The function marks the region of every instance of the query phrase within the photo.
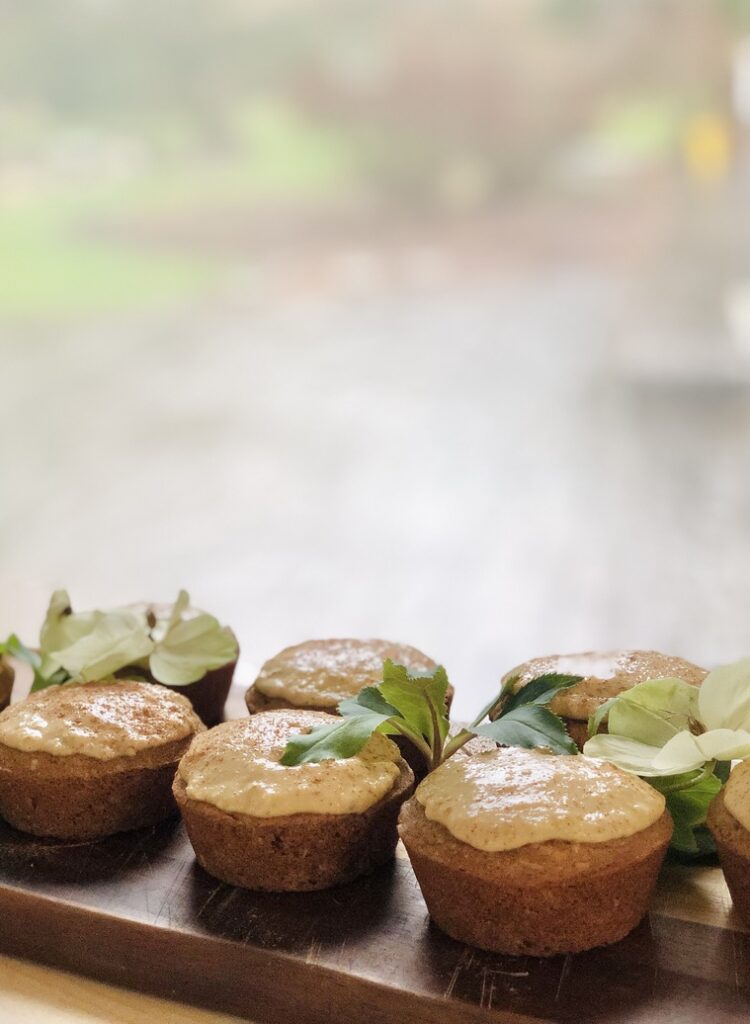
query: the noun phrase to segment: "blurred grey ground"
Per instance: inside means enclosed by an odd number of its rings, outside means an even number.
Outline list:
[[[235,627],[243,643],[245,674],[285,644],[324,634],[380,635],[416,644],[445,663],[458,690],[458,717],[468,715],[512,663],[533,655],[592,647],[652,646],[710,663],[750,653],[750,180],[742,57],[747,21],[743,4],[528,4],[478,5],[459,39],[454,7],[375,10],[293,4],[252,16],[265,32],[243,36],[249,16],[227,2],[217,6],[211,46],[202,21],[156,25],[165,72],[134,87],[120,66],[93,100],[69,40],[60,67],[3,71],[9,91],[0,122],[13,128],[0,155],[0,350],[4,394],[0,419],[0,627],[34,631],[50,588],[65,584],[79,606],[171,597],[180,586]],[[277,37],[290,45],[257,83],[239,82],[228,42],[235,31],[252,53]],[[70,5],[93,41],[134,53],[149,21],[107,24]],[[164,98],[180,67],[193,85],[183,109]],[[11,20],[13,45],[44,36],[20,13]],[[236,129],[238,103],[252,128]],[[48,9],[48,35],[61,16]]]

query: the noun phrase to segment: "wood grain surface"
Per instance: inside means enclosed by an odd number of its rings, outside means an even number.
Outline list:
[[[615,946],[581,955],[547,960],[503,957],[472,950],[448,938],[431,925],[406,857],[370,877],[329,892],[287,895],[248,893],[216,882],[197,866],[181,825],[175,823],[78,847],[29,838],[0,827],[0,907],[5,925],[0,933],[1,951],[87,974],[94,978],[264,1021],[327,1022],[336,1020],[401,1021],[679,1021],[683,1023],[745,1019],[750,1010],[750,938],[731,914],[719,870],[668,865],[652,914],[630,937]]]

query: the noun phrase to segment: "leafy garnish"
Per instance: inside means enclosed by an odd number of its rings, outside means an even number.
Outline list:
[[[527,705],[513,708],[493,721],[475,728],[474,734],[487,737],[502,745],[530,748],[546,747],[558,754],[577,754],[577,746],[568,734],[560,718],[552,713],[548,708],[539,706],[537,702],[531,702]]]
[[[41,631],[39,652],[31,651],[13,636],[0,648],[28,662],[34,670],[32,692],[63,683],[93,681],[116,675],[151,676],[158,681],[171,686],[183,686],[202,678],[206,673],[235,659],[238,653],[236,640],[214,617],[203,613],[185,618],[189,605],[189,594],[182,590],[174,604],[165,611],[145,606],[118,608],[107,611],[73,612],[68,592],[59,589],[53,593]]]
[[[517,679],[506,681],[500,692],[480,713],[470,726],[449,738],[449,720],[446,708],[446,696],[449,684],[445,670],[440,666],[431,672],[416,672],[387,660],[383,667],[383,678],[378,685],[365,687],[356,697],[340,702],[338,709],[344,720],[320,727],[307,734],[291,737],[280,762],[288,767],[308,761],[350,757],[358,753],[375,731],[404,736],[422,753],[429,771],[434,769],[476,735],[488,736],[501,744],[526,747],[542,747],[561,754],[574,753],[577,749],[565,731],[562,721],[543,706],[562,688],[579,681],[579,676],[548,675],[531,681],[517,693],[512,688]],[[481,724],[490,712],[496,716],[493,721]]]
[[[370,713],[341,719],[336,724],[319,726],[308,733],[295,735],[288,743],[280,762],[284,766],[292,766],[310,762],[318,762],[328,759],[336,759],[352,757],[359,752],[378,726],[388,719],[371,711]]]
[[[608,732],[590,735],[602,722],[594,716],[589,724],[590,738],[583,747],[585,755],[606,759],[625,770],[641,776],[664,795],[675,824],[672,848],[685,855],[699,855],[713,849],[712,841],[704,825],[708,806],[726,778],[731,760],[750,756],[750,658],[711,671],[699,688],[676,678],[647,680],[607,702]]]

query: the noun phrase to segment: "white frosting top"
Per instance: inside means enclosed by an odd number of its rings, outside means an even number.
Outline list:
[[[388,658],[413,670],[433,671],[437,664],[415,648],[382,640],[330,639],[310,641],[285,649],[263,665],[254,685],[259,692],[270,698],[282,699],[293,705],[326,708],[334,708],[343,699],[355,696],[363,687],[381,682],[384,661]]]
[[[51,687],[7,708],[0,716],[0,743],[17,750],[39,752],[62,756],[77,754],[101,760],[134,755],[142,750],[171,743],[202,730],[203,726],[186,697],[158,685],[133,681],[113,681],[104,683],[69,684]]]
[[[662,816],[665,806],[664,797],[648,784],[608,763],[582,756],[553,755],[531,750],[507,748],[462,758],[453,757],[424,779],[416,791],[416,798],[422,805],[427,818],[442,825],[457,839],[479,850],[494,852],[552,840],[592,843],[604,842],[632,835],[650,826]]]
[[[724,790],[724,803],[727,810],[745,829],[750,830],[750,760],[740,762],[731,772]]]
[[[364,812],[388,793],[400,775],[398,747],[384,735],[374,734],[359,753],[351,758],[285,766],[278,763],[291,736],[336,721],[333,716],[321,712],[280,710],[260,713],[245,719],[224,723],[197,737],[180,763],[178,771],[185,784],[188,797],[208,803],[226,812],[266,818],[305,813],[338,815]]]
[[[592,652],[535,658],[513,669],[504,676],[504,680],[516,675],[520,676],[519,687],[546,673],[555,673],[583,676],[581,681],[555,695],[549,706],[554,713],[570,719],[586,721],[605,701],[646,680],[670,677],[679,678],[691,684],[700,684],[707,674],[705,670],[679,657],[664,655],[654,651],[622,650],[602,653]]]

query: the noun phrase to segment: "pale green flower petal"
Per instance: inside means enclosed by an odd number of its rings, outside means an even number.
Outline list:
[[[174,686],[186,685],[203,677],[207,671],[220,667],[235,659],[238,654],[238,645],[232,634],[220,625],[217,619],[207,614],[200,614],[192,618],[178,622],[172,627],[150,656],[149,665],[154,678],[163,683]]]
[[[92,619],[90,631],[65,648],[50,652],[50,658],[65,669],[73,678],[88,681],[98,680],[134,663],[150,654],[154,646],[153,642],[135,614],[126,612],[111,613],[95,612],[90,614]]]
[[[619,695],[609,710],[608,729],[611,734],[628,737],[649,744],[660,747],[680,731],[687,728],[689,721],[697,716],[698,688],[676,678],[665,678],[645,681]]]
[[[730,729],[715,729],[696,737],[697,744],[704,756],[705,760],[714,760],[727,761],[744,758],[750,755],[750,732],[743,729],[734,730]]]
[[[617,735],[597,734],[589,739],[584,746],[583,751],[584,755],[595,758],[604,759],[627,771],[644,776],[656,776],[666,774],[672,774],[671,771],[662,771],[654,766],[654,760],[660,751],[659,747],[640,742],[634,739]]]
[[[750,657],[731,664],[722,666],[710,672],[699,689],[698,709],[700,722],[709,730],[726,728],[750,730]]]
[[[706,758],[696,742],[696,737],[688,731],[682,731],[669,740],[665,746],[658,752],[654,760],[654,766],[666,774],[679,774],[699,768],[704,764]]]
[[[43,655],[67,647],[88,634],[95,628],[97,620],[95,612],[72,613],[70,599],[67,590],[57,590],[52,594],[44,622],[40,632],[40,648]]]
[[[654,767],[671,770],[675,774],[693,770],[702,766],[705,762],[714,760],[727,761],[750,756],[750,732],[745,730],[715,729],[697,736],[687,732],[680,733],[667,743],[654,759]]]

